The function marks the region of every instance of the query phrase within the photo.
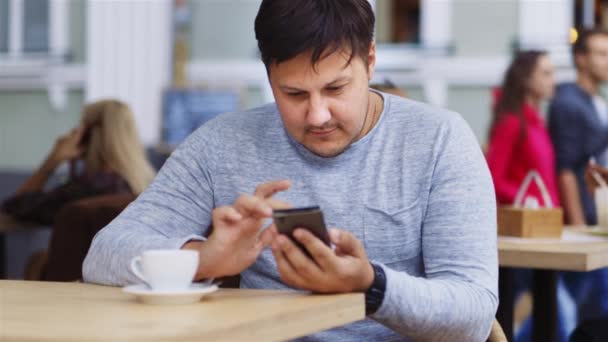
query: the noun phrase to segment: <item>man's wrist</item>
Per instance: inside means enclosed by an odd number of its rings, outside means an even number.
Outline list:
[[[365,292],[372,286],[375,276],[375,272],[373,267],[371,263],[367,261],[367,267],[365,267],[365,270],[363,278],[363,284],[358,291]]]
[[[371,285],[365,293],[365,297],[366,315],[371,315],[375,313],[381,306],[383,302],[385,296],[387,280],[386,282],[386,275],[383,268],[379,265],[372,263],[370,263],[374,271],[374,278]]]
[[[213,263],[209,263],[210,258],[206,252],[208,245],[207,241],[191,240],[184,244],[180,249],[185,249],[194,250],[199,252],[199,265],[195,277],[197,281],[202,279],[215,278],[219,277],[219,274],[211,267]]]

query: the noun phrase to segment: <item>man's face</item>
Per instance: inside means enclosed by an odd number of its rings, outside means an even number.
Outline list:
[[[608,36],[602,35],[594,35],[589,38],[588,43],[588,50],[586,54],[580,55],[579,64],[582,72],[587,72],[594,81],[601,82],[608,81]]]
[[[310,52],[304,53],[280,64],[272,64],[269,69],[269,77],[273,93],[284,125],[291,136],[313,153],[323,157],[332,157],[340,154],[352,143],[365,134],[363,128],[368,126],[374,112],[370,101],[371,95],[368,85],[375,63],[375,48],[372,44],[368,58],[368,66],[360,57],[354,56],[350,64],[347,64],[350,53],[340,50],[322,59],[313,68]]]

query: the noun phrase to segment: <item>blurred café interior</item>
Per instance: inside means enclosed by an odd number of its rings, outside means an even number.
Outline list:
[[[155,173],[173,152],[194,130],[219,114],[252,108],[274,101],[266,70],[260,59],[253,24],[262,0],[0,0],[0,201],[4,201],[27,191],[31,176],[53,157],[51,152],[61,141],[69,138],[92,102],[113,98],[130,106],[138,138]],[[572,49],[584,29],[608,30],[608,0],[369,0],[375,13],[376,71],[370,83],[378,89],[459,113],[471,127],[489,161],[502,160],[497,145],[518,143],[492,140],[497,97],[510,66],[520,51],[542,51],[551,63],[552,85],[578,81]],[[558,235],[525,233],[504,230],[498,239],[500,307],[495,318],[510,341],[565,341],[580,324],[583,310],[572,280],[577,275],[608,270],[608,231],[582,216],[575,220],[561,184],[553,190],[562,206],[555,221],[542,217],[508,217],[499,215],[498,220],[532,220],[531,225],[558,225]],[[9,281],[72,282],[82,280],[81,267],[92,238],[134,198],[122,195],[109,200],[91,201],[48,214],[35,197],[14,205],[5,205],[0,215],[0,280]],[[64,183],[76,167],[75,163],[57,162],[42,183],[47,190]],[[608,302],[608,274],[590,278],[594,291],[586,301]],[[551,97],[539,98],[538,111],[548,126]],[[0,285],[0,320],[8,321],[2,302],[10,302]],[[513,199],[502,201],[497,187],[498,205],[513,205]],[[600,86],[596,98],[606,98],[608,89]],[[602,176],[592,170],[593,180]],[[608,127],[608,109],[603,123]],[[29,216],[23,213],[40,210]]]

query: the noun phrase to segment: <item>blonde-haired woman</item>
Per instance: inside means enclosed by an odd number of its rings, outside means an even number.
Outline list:
[[[126,104],[116,100],[104,100],[85,105],[80,125],[57,139],[53,148],[37,171],[25,181],[13,196],[4,202],[3,211],[17,218],[51,225],[58,211],[67,203],[84,198],[105,194],[130,192],[134,194],[140,194],[154,177],[155,173],[147,159],[142,145],[139,140],[132,112]],[[70,175],[66,182],[49,191],[44,190],[45,185],[58,166],[64,162],[70,162]]]

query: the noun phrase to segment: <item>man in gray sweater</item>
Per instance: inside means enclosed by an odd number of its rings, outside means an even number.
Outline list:
[[[129,261],[148,249],[195,249],[201,257],[196,280],[241,273],[241,288],[297,289],[324,293],[365,292],[368,319],[303,338],[307,340],[356,341],[424,340],[441,341],[482,341],[487,338],[497,306],[497,263],[495,199],[491,178],[474,135],[458,114],[368,89],[376,58],[373,40],[374,14],[367,0],[263,0],[255,23],[256,36],[276,102],[247,112],[220,115],[197,130],[172,155],[149,188],[116,219],[96,235],[82,269],[86,281],[111,285],[124,285],[138,281],[129,270]],[[335,251],[303,229],[294,235],[310,252],[312,260],[287,237],[279,234],[269,220],[273,210],[290,205],[298,207],[320,205],[328,225]],[[214,229],[207,239],[203,238],[211,225]]]

